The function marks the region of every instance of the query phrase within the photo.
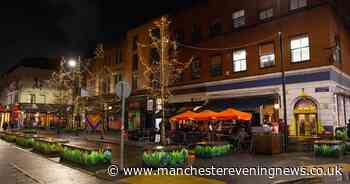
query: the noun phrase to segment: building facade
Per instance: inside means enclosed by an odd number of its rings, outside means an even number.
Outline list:
[[[55,60],[51,60],[44,58],[30,58],[21,60],[20,63],[13,67],[4,74],[2,80],[4,84],[1,93],[1,106],[2,104],[1,123],[15,123],[21,126],[25,126],[25,123],[35,123],[39,126],[48,126],[54,123],[55,109],[57,106],[57,91],[50,87],[49,83],[52,73],[56,68],[58,62]]]
[[[177,108],[197,104],[204,104],[216,110],[232,107],[245,111],[251,112],[261,115],[255,120],[258,124],[262,121],[275,121],[283,117],[282,90],[282,61],[286,77],[287,120],[290,135],[299,136],[306,136],[328,132],[332,133],[336,127],[343,127],[350,117],[350,62],[350,36],[346,9],[349,5],[348,1],[300,0],[290,0],[286,1],[276,0],[259,1],[251,0],[238,2],[227,0],[218,1],[212,0],[206,0],[171,14],[171,38],[177,40],[179,48],[177,58],[181,62],[186,62],[192,58],[191,66],[185,71],[172,87],[173,96],[169,100],[170,106]],[[145,68],[142,62],[148,62],[152,58],[151,50],[144,49],[138,50],[138,43],[150,44],[149,30],[152,26],[152,21],[136,28],[129,30],[124,41],[122,78],[131,84],[133,92],[129,100],[130,117],[128,122],[138,122],[131,128],[153,127],[152,113],[148,113],[147,106],[148,96],[144,88],[148,81],[144,76]]]

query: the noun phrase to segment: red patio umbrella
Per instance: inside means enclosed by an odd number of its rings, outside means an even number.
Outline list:
[[[232,108],[229,108],[217,114],[217,118],[221,120],[231,120],[235,119],[247,121],[251,120],[252,116],[250,113],[243,112]]]
[[[189,120],[193,119],[193,118],[197,113],[191,111],[187,111],[185,112],[172,117],[172,118],[169,120],[174,122],[176,121]]]
[[[213,111],[207,110],[196,114],[193,119],[199,121],[203,121],[216,120],[217,118],[218,113]]]

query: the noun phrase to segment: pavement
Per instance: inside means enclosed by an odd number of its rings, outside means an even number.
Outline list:
[[[113,182],[111,182],[99,179],[89,174],[66,166],[50,160],[37,154],[32,153],[27,150],[24,150],[13,145],[0,140],[0,173],[1,183],[6,184],[50,184],[70,184],[74,183],[85,184],[108,184]]]

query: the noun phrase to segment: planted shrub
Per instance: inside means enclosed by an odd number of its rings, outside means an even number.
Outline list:
[[[88,151],[77,149],[76,149],[65,147],[63,151],[60,156],[60,157],[63,161],[67,161],[84,166],[91,167],[93,167],[103,165],[110,164],[112,159],[111,155],[109,151],[105,152],[99,151]]]
[[[143,157],[143,161],[146,166],[155,168],[164,167],[172,167],[170,168],[186,166],[185,165],[188,159],[188,152],[185,148],[180,150],[175,150],[167,152],[165,151],[160,151],[144,152]]]
[[[62,145],[58,143],[51,143],[39,141],[35,141],[33,145],[34,151],[44,154],[48,155],[52,155],[59,154],[63,149]]]
[[[21,137],[17,137],[16,139],[16,143],[17,145],[22,147],[29,148],[33,147],[34,143],[34,139],[32,138]]]
[[[222,156],[228,153],[232,150],[232,146],[230,144],[226,144],[224,145],[197,145],[194,150],[195,155],[198,157],[202,158],[206,158],[217,157]]]
[[[348,138],[347,132],[346,128],[340,128],[336,130],[336,133],[335,138],[338,140],[346,141]]]
[[[345,149],[345,144],[339,145],[330,145],[324,144],[320,145],[316,144],[314,146],[314,152],[316,156],[336,157],[340,156],[344,151]]]
[[[9,134],[5,134],[3,137],[4,140],[8,142],[16,142],[16,136],[14,135]]]

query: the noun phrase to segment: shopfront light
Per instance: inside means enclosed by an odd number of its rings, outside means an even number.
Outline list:
[[[274,109],[278,110],[280,107],[280,105],[278,104],[274,104]]]

